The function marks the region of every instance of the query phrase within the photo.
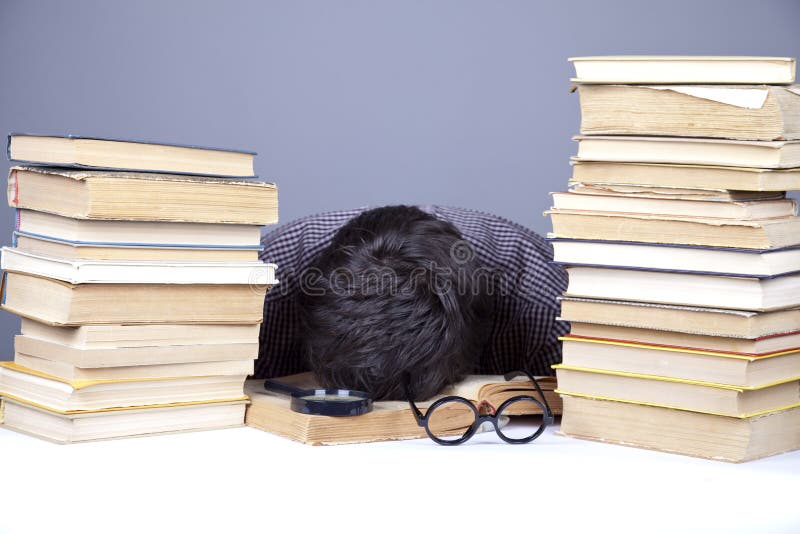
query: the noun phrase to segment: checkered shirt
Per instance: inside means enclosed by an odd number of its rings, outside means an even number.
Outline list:
[[[566,289],[567,277],[563,269],[548,262],[552,259],[552,246],[532,230],[497,216],[467,209],[433,206],[419,206],[422,210],[451,223],[459,230],[484,271],[491,273],[492,308],[490,329],[475,372],[482,374],[499,374],[523,368],[537,375],[552,375],[551,364],[561,361],[561,347],[557,338],[568,331],[569,324],[555,319],[558,312],[557,298]],[[302,342],[297,300],[300,290],[299,277],[329,243],[338,229],[349,220],[370,208],[360,208],[308,216],[281,226],[263,235],[261,260],[278,264],[277,276],[280,283],[267,292],[260,335],[260,346],[255,375],[259,378],[282,376],[308,370],[302,352]]]

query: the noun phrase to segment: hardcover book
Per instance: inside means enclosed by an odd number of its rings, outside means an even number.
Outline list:
[[[667,186],[601,183],[589,183],[570,181],[569,193],[609,197],[617,197],[622,196],[637,199],[685,200],[715,202],[739,203],[753,201],[781,200],[786,198],[785,191],[762,191],[734,190],[718,188],[706,188],[683,186]]]
[[[562,265],[630,268],[648,270],[707,273],[733,276],[765,278],[800,272],[800,247],[796,246],[779,249],[767,250],[727,248],[686,245],[672,245],[651,243],[554,238],[550,240],[554,250],[554,262]]]
[[[796,377],[757,387],[730,386],[730,385],[616,371],[610,371],[591,368],[580,368],[559,364],[554,366],[557,374],[558,386],[557,393],[572,396],[577,396],[685,410],[722,416],[746,418],[771,412],[800,407],[800,380]]]
[[[33,254],[8,247],[1,247],[0,268],[8,272],[19,272],[56,279],[73,284],[96,283],[157,284],[246,284],[258,281],[265,284],[274,285],[278,282],[275,276],[276,265],[260,262],[173,262],[151,261],[75,260],[71,260]]]
[[[15,351],[20,355],[42,358],[53,362],[85,369],[140,366],[148,366],[162,368],[166,365],[184,365],[188,363],[229,362],[235,367],[237,361],[255,359],[258,355],[258,342],[240,343],[221,341],[217,343],[189,343],[179,345],[156,342],[148,346],[145,341],[120,343],[118,347],[110,343],[99,346],[72,346],[64,343],[38,338],[31,335],[24,334],[15,336]],[[54,328],[75,329],[75,327],[49,327]],[[77,328],[92,328],[98,326],[94,326]],[[217,374],[230,374],[225,372]]]
[[[52,355],[48,353],[41,357],[20,352],[18,348],[14,357],[14,363],[26,369],[66,381],[73,382],[153,379],[166,377],[183,378],[206,376],[224,376],[229,375],[246,376],[254,373],[254,359],[244,359],[204,361],[167,364],[138,364],[121,366],[79,367],[68,362],[47,358]],[[116,353],[126,349],[115,349]]]
[[[0,362],[0,397],[28,403],[45,409],[62,413],[103,410],[126,407],[194,402],[229,401],[245,400],[243,385],[246,375],[199,376],[195,377],[165,377],[109,380],[71,381],[22,367],[12,362]]]
[[[56,168],[14,166],[9,171],[7,191],[9,206],[47,212],[79,219],[166,221],[203,223],[264,225],[277,223],[278,218],[278,202],[277,189],[274,184],[255,181],[239,181],[228,179],[163,174],[62,169]]]
[[[743,339],[752,339],[800,330],[800,308],[764,312],[654,303],[561,296],[561,319],[566,321],[658,330],[713,336],[722,336]]]
[[[744,462],[793,450],[800,449],[800,407],[746,418],[725,417],[659,407],[563,395],[565,412],[562,418],[560,432],[567,436],[574,437],[730,462]]]
[[[61,413],[23,402],[0,397],[0,422],[2,427],[61,444],[168,433],[238,427],[243,425],[245,401],[201,403],[197,402],[120,409]]]
[[[573,158],[571,162],[573,166],[573,174],[571,183],[582,183],[669,187],[680,187],[735,190],[742,191],[773,191],[780,192],[800,189],[800,169],[767,169],[747,167],[717,166],[668,163],[647,163],[616,161],[595,161]]]
[[[15,231],[13,235],[12,244],[17,250],[33,254],[73,260],[146,261],[195,262],[247,262],[258,261],[262,247],[258,246],[239,247],[233,246],[163,245],[119,245],[99,243],[85,243],[34,235]]]
[[[782,353],[800,351],[800,331],[793,331],[748,338],[695,334],[658,329],[648,329],[573,321],[571,325],[569,339],[603,340],[607,341],[651,345],[682,350],[686,348],[717,353],[735,353],[747,358],[764,356]]]
[[[199,285],[177,284],[73,284],[47,278],[20,273],[7,272],[3,274],[1,308],[11,313],[53,325],[74,326],[97,324],[130,324],[257,323],[262,320],[264,295],[270,286],[255,284],[203,284]]]
[[[74,245],[187,248],[225,248],[234,249],[251,248],[256,249],[260,248],[261,231],[259,226],[251,225],[137,221],[125,221],[74,219],[32,210],[19,209],[16,213],[15,231],[17,235],[27,236]]]
[[[775,383],[791,379],[800,381],[800,347],[760,354],[714,351],[694,347],[667,346],[608,339],[587,338],[571,335],[562,338],[563,346],[563,364],[565,368],[590,369],[634,375],[656,376],[697,382],[712,383],[744,388],[763,388]]]
[[[79,349],[107,349],[137,347],[151,348],[165,346],[186,346],[232,344],[247,344],[251,347],[259,342],[260,324],[210,324],[206,325],[178,324],[133,325],[129,324],[94,325],[70,327],[54,326],[24,318],[21,321],[21,333],[26,336]]]
[[[581,109],[581,135],[641,135],[737,139],[746,140],[791,140],[800,138],[800,86],[699,86],[673,85],[651,86],[609,85],[580,85],[578,89]]]
[[[593,240],[623,241],[732,248],[765,249],[776,249],[800,245],[800,217],[792,217],[773,219],[745,220],[624,213],[552,209],[545,213],[551,217],[553,232],[547,237]]]
[[[576,77],[571,80],[580,83],[619,84],[789,84],[795,80],[795,58],[781,57],[718,56],[662,56],[630,55],[628,56],[593,56],[569,58],[576,70]]]
[[[59,136],[19,133],[13,133],[8,136],[7,153],[9,160],[50,166],[173,173],[236,177],[254,177],[253,168],[254,152],[174,144],[68,135]]]
[[[660,215],[682,217],[695,217],[743,220],[754,220],[784,218],[796,215],[796,202],[791,199],[732,201],[694,199],[654,198],[622,194],[610,195],[587,194],[576,192],[552,192],[553,208],[557,210]]]
[[[578,158],[582,160],[651,163],[662,163],[786,169],[800,168],[800,141],[750,141],[719,139],[680,137],[579,135],[572,138],[578,142]]]
[[[676,272],[663,272],[622,268],[577,267],[567,267],[569,282],[565,296],[613,300],[624,300],[716,308],[765,311],[800,307],[800,274],[792,274],[769,278],[750,278]]]

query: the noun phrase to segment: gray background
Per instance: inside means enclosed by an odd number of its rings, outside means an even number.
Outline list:
[[[568,92],[571,67],[566,58],[577,55],[632,54],[796,55],[800,52],[800,2],[791,0],[707,1],[584,1],[543,2],[494,0],[314,1],[78,1],[0,0],[0,130],[139,138],[256,150],[256,173],[279,184],[282,221],[321,211],[390,203],[437,203],[491,211],[545,233],[549,224],[542,214],[549,204],[548,192],[565,188],[578,120],[578,98]],[[3,312],[0,316],[0,359],[13,357],[12,341],[19,319]],[[10,242],[13,217],[11,209],[0,208],[0,242]]]

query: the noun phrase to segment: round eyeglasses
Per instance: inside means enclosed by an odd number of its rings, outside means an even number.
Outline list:
[[[520,394],[507,399],[492,414],[481,414],[478,408],[468,399],[458,396],[447,396],[437,400],[423,414],[412,400],[408,378],[405,383],[406,394],[414,416],[419,426],[423,427],[430,438],[435,442],[442,445],[459,445],[470,439],[485,422],[491,423],[499,437],[504,441],[511,444],[522,444],[531,442],[540,436],[548,425],[553,423],[553,415],[538,381],[527,371],[514,371],[503,376],[507,381],[519,376],[526,376],[532,383],[533,388],[523,387],[506,391],[530,391],[534,388],[539,398],[529,394]],[[541,421],[538,425],[504,424],[508,416],[542,414]]]

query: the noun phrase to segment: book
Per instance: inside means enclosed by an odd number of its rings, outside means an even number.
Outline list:
[[[779,353],[800,351],[800,331],[778,333],[749,338],[696,334],[657,329],[610,325],[572,321],[569,338],[573,339],[600,340],[659,346],[671,348],[728,353],[736,353],[746,358],[772,355]]]
[[[713,336],[721,336],[744,339],[752,339],[800,330],[800,308],[766,312],[724,309],[627,301],[566,297],[560,297],[561,305],[560,319],[574,323],[593,323],[605,325],[639,328]]]
[[[736,202],[758,200],[780,200],[785,198],[785,191],[746,191],[712,188],[701,188],[681,186],[662,186],[606,183],[587,183],[571,181],[569,192],[590,195],[610,197],[623,196],[633,198],[686,200],[703,201]]]
[[[234,366],[236,361],[256,359],[258,355],[258,342],[246,343],[221,342],[217,343],[172,345],[160,343],[147,346],[140,340],[137,346],[114,346],[110,343],[105,343],[101,346],[76,347],[61,343],[38,338],[27,334],[15,335],[15,349],[16,353],[45,359],[81,368],[98,368],[144,366],[162,366],[172,364],[181,364],[201,362],[229,362]]]
[[[581,111],[580,133],[586,135],[642,135],[736,139],[745,140],[792,140],[800,138],[800,86],[683,86],[579,85],[578,89]]]
[[[219,246],[215,247],[168,245],[126,245],[86,244],[79,242],[55,239],[18,232],[14,232],[12,241],[15,248],[21,251],[39,255],[78,260],[144,261],[205,262],[249,262],[258,261],[262,247],[258,246],[240,247]]]
[[[628,213],[693,217],[734,219],[741,220],[754,220],[790,217],[796,215],[796,202],[791,199],[739,201],[707,201],[698,199],[684,200],[669,198],[649,198],[626,195],[605,195],[583,194],[575,192],[552,192],[553,208],[558,210],[621,213]]]
[[[42,164],[51,166],[101,168],[105,169],[243,177],[253,176],[254,152],[238,151],[214,148],[172,144],[67,135],[67,136],[13,133],[8,136],[7,153],[9,160],[20,162]]]
[[[626,268],[567,267],[569,281],[565,295],[569,296],[611,300],[625,300],[717,308],[759,311],[769,311],[800,306],[800,273],[768,278],[747,278],[677,272],[633,270]]]
[[[796,378],[756,388],[750,387],[737,387],[721,384],[615,371],[607,371],[591,368],[580,368],[555,364],[559,394],[649,405],[724,416],[746,418],[770,412],[800,407],[800,381]]]
[[[593,56],[568,58],[576,70],[576,77],[571,81],[581,83],[626,84],[681,84],[790,84],[795,80],[795,58],[781,57],[713,56],[659,56],[631,55],[629,56]]]
[[[690,164],[785,169],[800,167],[800,141],[751,141],[681,137],[579,135],[572,138],[579,143],[577,157],[582,160],[657,163]]]
[[[551,209],[545,213],[550,216],[553,228],[548,237],[590,240],[603,240],[735,248],[760,249],[777,249],[800,245],[800,217],[753,220],[719,219],[703,217],[684,217],[676,216]]]
[[[252,375],[254,371],[254,359],[246,359],[149,365],[151,364],[108,367],[78,367],[70,363],[34,356],[19,352],[15,352],[14,363],[24,368],[70,382],[83,381],[104,381],[163,378],[163,377],[184,378],[202,376],[213,376],[236,375],[241,376]]]
[[[172,284],[73,284],[51,279],[19,273],[5,272],[3,278],[1,308],[11,313],[55,325],[115,324],[198,323],[257,323],[262,320],[263,304],[267,286],[256,284],[229,285],[211,284],[194,285]]]
[[[561,421],[560,432],[567,436],[730,462],[744,462],[800,448],[800,407],[747,418],[723,417],[693,412],[642,405],[563,395],[565,412]]]
[[[164,221],[227,224],[267,225],[277,223],[277,189],[274,184],[255,181],[238,181],[229,179],[146,173],[60,169],[56,168],[15,166],[10,169],[7,188],[9,206],[47,212],[79,219]]]
[[[264,391],[263,380],[252,379],[247,381],[245,389],[251,400],[247,410],[245,421],[247,425],[303,443],[315,445],[327,445],[409,439],[426,437],[425,429],[418,426],[407,401],[378,401],[373,403],[373,411],[356,417],[330,417],[302,414],[291,410],[289,396]],[[509,398],[522,393],[508,389],[533,387],[528,380],[504,381],[502,376],[475,376],[469,377],[462,382],[445,390],[437,398],[447,395],[459,395],[477,402],[485,401],[496,407]],[[537,378],[553,413],[561,413],[560,399],[554,392],[555,383],[552,377]],[[301,387],[315,387],[315,383],[309,372],[279,379],[281,381]],[[462,410],[455,410],[452,419],[452,429],[461,429],[473,421],[463,421]],[[424,402],[416,403],[421,410],[426,410],[435,399]],[[532,390],[530,394],[538,399],[538,394]]]
[[[592,369],[636,375],[657,376],[699,382],[706,382],[744,388],[761,388],[790,379],[800,380],[800,347],[788,350],[756,355],[739,352],[721,352],[692,347],[667,346],[608,339],[586,338],[571,335],[562,337],[563,349],[563,366],[573,369]]]
[[[0,397],[26,402],[47,409],[64,413],[91,410],[102,410],[122,407],[154,405],[188,402],[228,401],[245,400],[243,386],[246,375],[183,377],[160,377],[150,379],[71,381],[48,375],[22,367],[12,362],[0,362]]]
[[[246,401],[201,403],[184,403],[171,405],[140,407],[100,411],[87,411],[72,413],[61,413],[45,409],[20,401],[0,398],[0,427],[17,431],[57,443],[68,443],[179,432],[227,428],[243,426]]]
[[[74,284],[95,283],[112,284],[247,284],[256,281],[271,285],[278,283],[275,277],[276,265],[260,262],[174,262],[152,261],[78,260],[72,260],[32,254],[8,247],[1,247],[0,268],[8,272],[21,272],[55,279]]]
[[[96,246],[165,246],[182,248],[197,247],[203,248],[218,247],[239,249],[244,248],[260,248],[260,226],[246,225],[168,222],[87,220],[76,219],[30,210],[17,210],[15,228],[17,235],[37,237],[66,243]]]
[[[779,249],[767,250],[723,248],[687,245],[669,245],[663,244],[554,238],[549,240],[553,246],[555,263],[565,265],[619,267],[686,272],[697,272],[750,277],[771,277],[800,272],[800,247],[796,246]]]
[[[123,324],[75,326],[53,326],[26,318],[21,319],[21,332],[25,336],[80,349],[98,349],[139,347],[184,346],[234,344],[248,344],[251,348],[259,342],[260,324],[141,324],[137,325]],[[220,349],[212,347],[211,351]]]
[[[697,165],[687,164],[592,161],[573,158],[571,162],[573,166],[572,183],[617,184],[666,187],[682,187],[758,191],[787,191],[800,189],[800,169],[767,169],[743,167]]]

